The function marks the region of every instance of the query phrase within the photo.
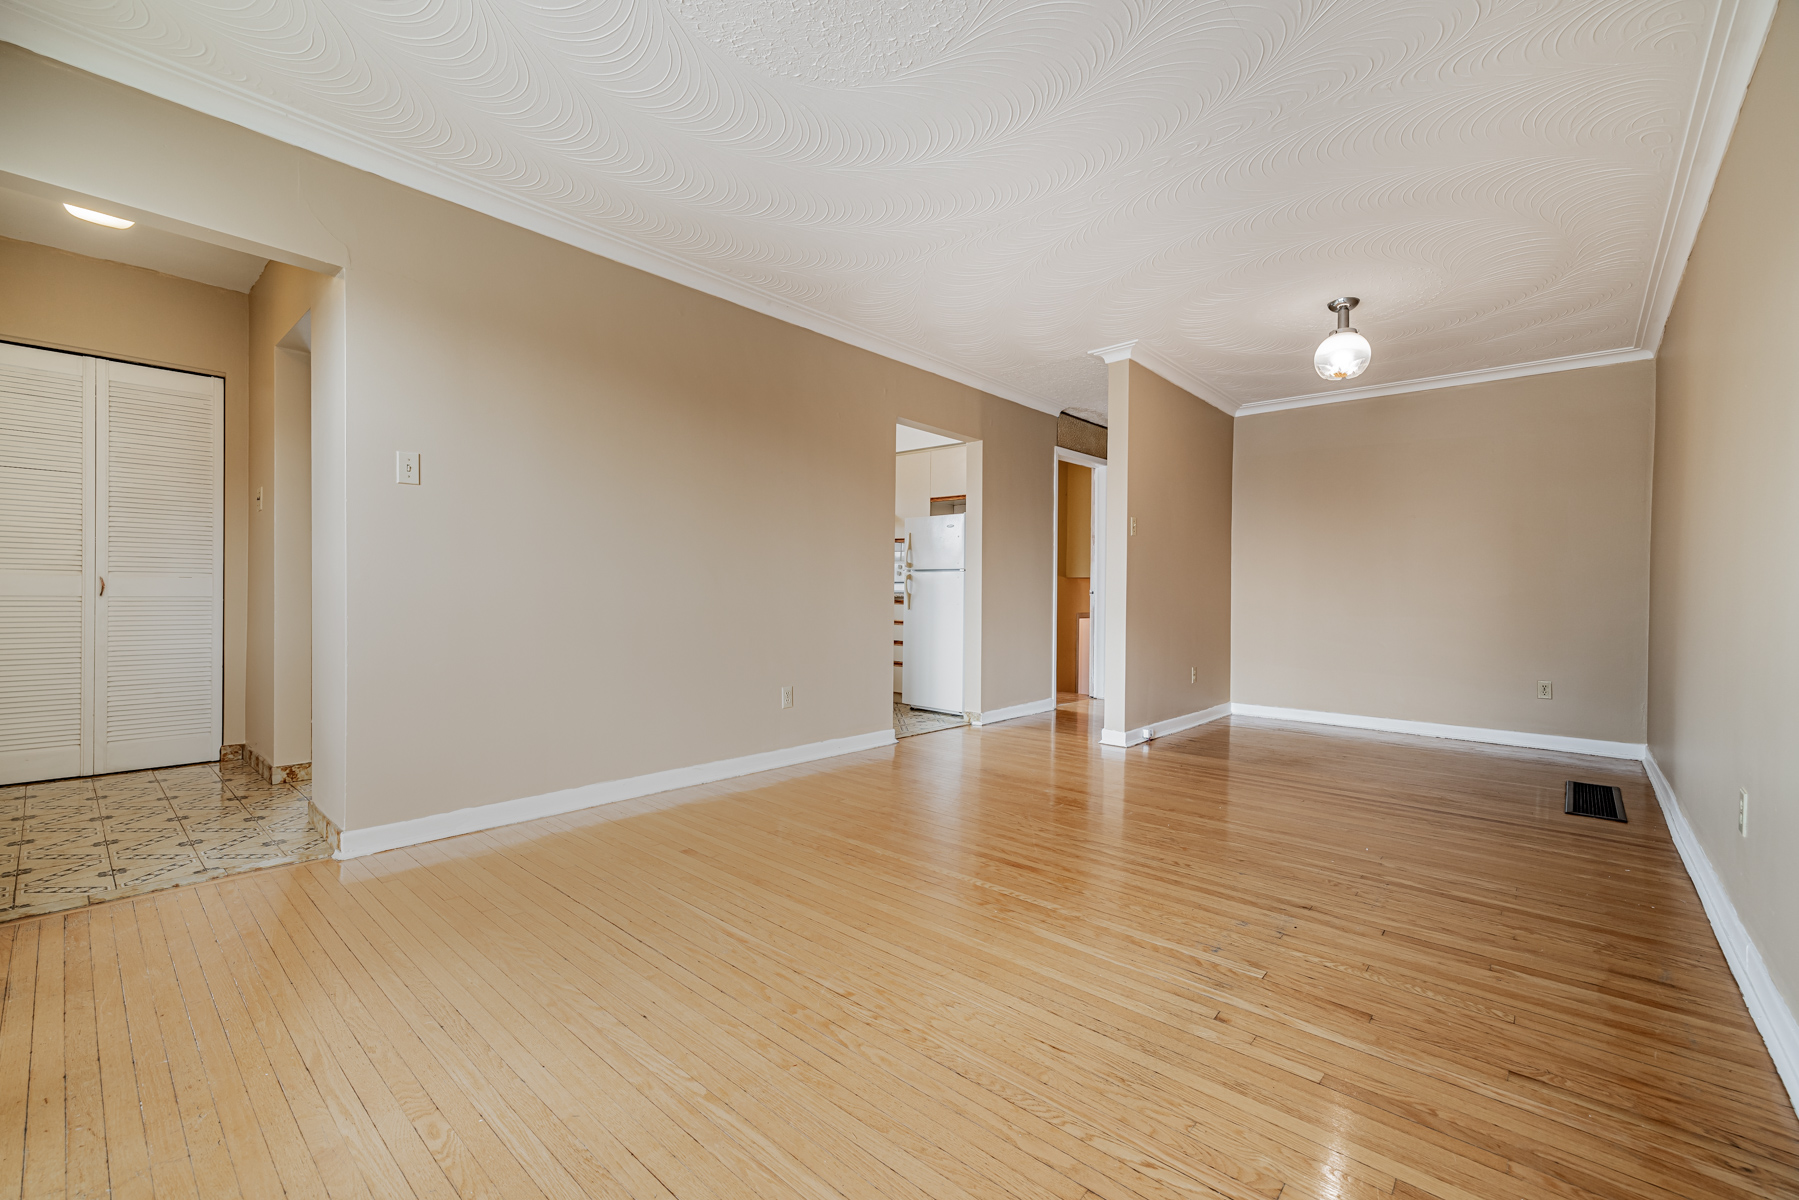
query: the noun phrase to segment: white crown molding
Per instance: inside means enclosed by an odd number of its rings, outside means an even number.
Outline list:
[[[1232,714],[1233,706],[1228,701],[1201,711],[1180,716],[1134,729],[1121,731],[1108,728],[1102,728],[1099,740],[1102,745],[1118,747],[1131,747],[1153,739],[1171,735]]]
[[[885,333],[873,318],[844,319],[792,298],[807,279],[793,273],[763,284],[722,269],[718,260],[693,257],[650,240],[616,232],[480,173],[480,161],[438,161],[430,156],[439,148],[364,119],[370,99],[414,87],[448,129],[492,121],[496,138],[537,131],[530,121],[496,107],[442,45],[431,18],[413,12],[385,24],[341,28],[315,14],[297,14],[292,38],[236,15],[226,18],[199,0],[158,0],[148,10],[117,0],[69,7],[50,0],[22,0],[0,6],[0,37],[55,59],[589,251],[934,374],[1053,415],[1070,405],[1066,394],[1053,401],[1001,382],[1062,355],[1008,344],[999,348],[1014,357],[1003,365],[989,359],[979,370],[950,361],[962,356],[954,342],[932,344],[929,335],[898,324]],[[1632,350],[1652,355],[1659,343],[1777,0],[1713,0],[1684,17],[1681,66],[1659,74],[1658,112],[1667,116],[1648,143],[1676,148],[1673,157],[1641,162],[1638,169],[1665,181],[1666,192],[1640,191],[1635,269],[1611,284],[1641,289],[1633,327],[1627,297],[1609,324],[1599,323],[1614,343],[1630,338]],[[1387,387],[1339,390],[1240,404],[1241,382],[1226,392],[1139,342],[1125,356],[1227,412],[1263,412],[1598,364],[1606,356],[1582,355],[1477,372],[1404,381]],[[714,83],[740,104],[762,95],[762,75],[732,57],[745,48],[727,39],[676,64],[692,76],[691,95],[710,95]],[[318,94],[309,56],[286,43],[303,32],[314,56],[355,55],[360,37],[372,51],[365,66],[373,74],[343,96]],[[1559,53],[1541,52],[1543,68],[1597,70],[1596,52],[1627,52],[1610,31]],[[1583,111],[1599,114],[1640,102],[1628,72],[1596,79]],[[1551,329],[1564,336],[1577,335],[1579,310],[1555,310],[1520,312],[1518,334]],[[1241,247],[1242,253],[1280,261],[1292,239],[1306,238],[1310,225],[1271,225],[1264,240]],[[772,247],[805,255],[808,244],[785,230],[763,230],[736,247],[752,263]],[[557,58],[560,43],[540,31],[512,30],[522,46],[534,45],[556,63],[592,64],[590,44]],[[1306,62],[1306,37],[1282,35],[1265,48],[1271,69],[1290,69]],[[1265,342],[1258,331],[1223,323],[1216,350],[1253,355]],[[1425,85],[1453,74],[1457,58],[1442,61],[1421,52],[1411,70]],[[1179,274],[1152,273],[1138,281],[1148,295],[1171,301],[1180,295]],[[1189,335],[1156,316],[1142,336],[1166,348],[1186,346]],[[645,82],[610,60],[599,77],[628,94]],[[697,33],[665,14],[647,24],[684,46]],[[720,194],[706,193],[681,220],[701,230]],[[271,99],[285,88],[313,88],[310,107],[291,106]],[[418,54],[419,75],[380,58],[384,48]],[[1422,192],[1420,219],[1442,218],[1448,198]],[[1099,33],[1073,17],[1060,18],[1071,45]],[[534,97],[547,105],[557,85],[553,69],[531,85]],[[1224,215],[1237,203],[1249,214],[1253,200],[1225,190],[1216,198]],[[1544,281],[1527,273],[1505,285],[1525,296]],[[539,146],[535,170],[558,171],[556,151]],[[1602,191],[1567,210],[1590,215],[1604,208]],[[731,176],[727,159],[697,167],[719,180]],[[858,109],[868,137],[894,132]],[[1503,262],[1504,228],[1484,250],[1494,262]],[[1436,164],[1401,157],[1400,166],[1430,175]],[[1436,328],[1437,350],[1455,345],[1453,329]],[[814,111],[803,102],[791,102],[795,124]],[[1366,207],[1349,206],[1331,217],[1366,217]],[[1403,241],[1374,250],[1375,259],[1389,258]],[[1352,257],[1331,265],[1352,271],[1360,265]],[[818,199],[807,192],[785,197],[797,203]],[[840,269],[857,269],[862,260],[844,257]],[[853,207],[846,210],[850,220],[872,219]],[[671,129],[694,118],[684,107]],[[811,151],[836,147],[833,133]],[[932,194],[935,203],[954,205],[955,197]],[[1661,62],[1661,55],[1641,59],[1646,70]],[[1487,96],[1487,101],[1503,110],[1503,96]],[[1164,315],[1172,309],[1163,303],[1148,307]],[[203,12],[209,16],[184,21],[184,14]],[[1191,260],[1188,268],[1206,268],[1205,261]],[[1263,371],[1282,365],[1263,359]],[[899,318],[912,310],[898,302]],[[1158,237],[1170,232],[1152,223]],[[785,196],[778,181],[768,186]]]
[[[550,793],[487,804],[368,828],[342,830],[335,859],[347,859],[674,790],[895,744],[894,730],[888,729],[572,788]]]
[[[1233,715],[1369,730],[1619,759],[1640,760],[1645,752],[1644,744],[1512,731],[1240,703],[1230,705]]]
[[[1223,391],[1176,366],[1139,341],[1133,340],[1089,351],[1092,356],[1100,357],[1107,365],[1121,361],[1134,361],[1186,391],[1230,415],[1236,415],[1240,406]]]
[[[1721,949],[1788,1094],[1789,1102],[1799,1105],[1799,1020],[1774,982],[1761,955],[1678,802],[1674,791],[1652,754],[1646,751],[1642,760],[1676,848],[1693,883]]]
[[[1738,0],[1720,5],[1715,21],[1669,201],[1645,296],[1635,343],[1652,354],[1657,351],[1758,60],[1777,7],[1777,0]]]
[[[1504,380],[1534,375],[1652,359],[1655,353],[1649,349],[1627,348],[1622,349],[1431,377],[1398,383],[1295,396],[1283,399],[1245,403],[1237,409],[1237,416],[1248,416],[1278,411]]]
[[[10,6],[0,6],[0,40],[397,183],[775,318],[1053,416],[1065,407],[855,326],[814,309],[632,241],[608,236],[516,195],[443,168],[418,163],[369,138],[330,127],[251,93],[231,90],[195,70],[179,68],[118,45],[96,41]]]

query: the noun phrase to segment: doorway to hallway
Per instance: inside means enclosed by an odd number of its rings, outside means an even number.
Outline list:
[[[1055,620],[1055,687],[1058,703],[1104,697],[1104,661],[1105,460],[1059,447],[1056,453]]]

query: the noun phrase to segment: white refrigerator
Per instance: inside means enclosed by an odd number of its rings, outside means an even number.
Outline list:
[[[965,514],[907,518],[906,602],[902,701],[913,708],[963,715],[963,693],[965,565],[964,542]]]

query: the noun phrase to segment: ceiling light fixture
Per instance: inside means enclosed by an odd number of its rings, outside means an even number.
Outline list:
[[[64,203],[63,207],[71,215],[86,221],[117,229],[127,229],[132,227],[136,222],[107,214]]]
[[[1342,297],[1330,302],[1326,307],[1337,315],[1337,328],[1321,342],[1314,356],[1314,365],[1319,375],[1326,380],[1346,380],[1360,375],[1367,367],[1371,359],[1371,347],[1367,339],[1349,325],[1349,311],[1360,303],[1356,297]]]

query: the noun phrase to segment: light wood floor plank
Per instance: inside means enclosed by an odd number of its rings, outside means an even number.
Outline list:
[[[9,930],[5,999],[0,1004],[0,1198],[23,1195],[27,1126],[30,1112],[29,1091],[38,962],[41,929],[35,921],[17,930]]]
[[[66,1195],[82,1200],[100,1200],[108,1194],[107,1146],[91,941],[91,923],[83,918],[64,922],[66,978],[63,1027],[64,1034],[66,1149]]]
[[[28,1197],[64,1195],[68,1115],[66,1109],[64,1040],[65,1018],[65,922],[45,922],[40,931],[32,1022],[33,1026],[26,1134],[23,1194]]]
[[[1100,750],[1090,715],[1077,706],[987,729],[951,728],[881,750],[341,863],[308,863],[0,925],[0,1195],[742,1200],[1679,1200],[1799,1198],[1799,1122],[1766,1057],[1639,768],[1619,762],[1233,718],[1128,751]],[[1567,778],[1620,785],[1631,823],[1583,821],[1560,812]]]

